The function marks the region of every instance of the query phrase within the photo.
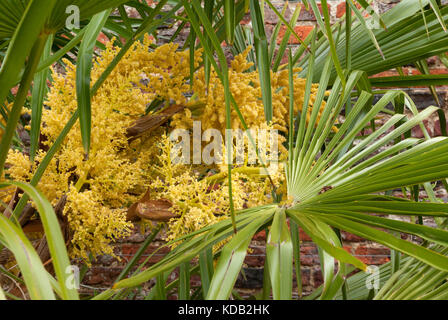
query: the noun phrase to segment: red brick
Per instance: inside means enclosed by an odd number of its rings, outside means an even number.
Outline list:
[[[249,267],[257,267],[264,266],[265,262],[265,256],[260,255],[256,256],[252,255],[247,255],[244,261],[244,263]]]
[[[363,262],[368,265],[381,265],[386,263],[390,261],[390,258],[387,256],[374,256],[371,255],[367,256],[354,256]]]
[[[389,255],[390,253],[390,249],[386,248],[374,248],[366,246],[359,246],[359,247],[355,249],[355,254],[358,255]]]
[[[342,231],[342,239],[349,242],[361,242],[366,240],[360,237],[349,233],[344,231]]]
[[[346,12],[346,4],[344,1],[337,6],[336,13],[336,18],[341,18]],[[359,3],[356,3],[356,7],[359,9],[361,9],[361,7]],[[365,12],[364,16],[368,16],[367,12],[366,14]],[[352,17],[354,15],[353,11],[352,13]]]
[[[163,255],[159,255],[155,254],[157,255],[153,255],[148,259],[147,264],[150,265],[160,262],[165,256]],[[143,256],[139,259],[138,264],[141,264],[145,262],[148,257],[149,256]]]
[[[433,68],[435,69],[430,69],[430,73],[435,75],[440,74],[448,74],[448,69],[446,68]]]
[[[312,256],[305,256],[301,255],[300,259],[302,267],[303,266],[312,266],[319,262],[317,261],[317,255],[316,257]]]
[[[352,254],[352,246],[344,245],[343,248],[345,250],[349,253]]]
[[[437,75],[441,75],[448,74],[448,69],[444,68],[433,68],[429,69],[430,74]],[[405,68],[407,69],[403,69],[406,76],[407,75],[419,75],[423,74],[417,69],[413,68]],[[398,75],[398,74],[399,73],[395,74]]]
[[[83,283],[88,285],[95,286],[95,285],[108,286],[115,282],[116,279],[121,272],[122,268],[95,267],[92,267],[88,272],[84,278]]]
[[[304,40],[314,28],[314,26],[297,26],[293,28],[297,34],[300,38],[300,39]],[[282,26],[279,33],[278,40],[278,44],[280,44],[287,30],[288,30],[286,26]],[[300,43],[296,37],[294,36],[296,35],[291,35],[290,39],[289,40],[289,44],[298,44]]]
[[[311,278],[310,273],[311,273],[309,269],[304,269],[302,268],[301,270],[302,286],[307,286],[311,284]]]
[[[153,253],[157,251],[158,254],[166,254],[170,252],[171,251],[169,247],[166,246],[162,247],[162,245],[158,243],[153,243],[145,250],[145,254],[149,254]]]
[[[170,251],[169,247],[162,247],[162,245],[161,244],[153,243],[145,250],[144,255],[148,255],[153,253],[157,251],[157,254],[165,254],[169,252]],[[121,251],[123,255],[135,255],[138,251],[140,249],[140,245],[138,244],[123,244],[121,247]]]
[[[412,129],[412,136],[416,138],[424,138],[424,134],[420,125],[416,126]],[[434,135],[433,128],[434,127],[430,126],[428,120],[424,120],[423,123],[429,135],[432,136]]]
[[[298,21],[316,21],[316,17],[311,7],[307,11],[304,4],[301,4],[301,10]],[[319,2],[318,7],[318,8],[321,14],[322,14],[322,6]],[[328,3],[327,5],[328,11],[331,12],[331,7]]]
[[[157,254],[153,254],[148,260],[149,255],[144,255],[138,260],[137,264],[143,264],[148,258],[147,265],[148,266],[149,266],[158,262],[162,260],[165,256],[166,255]],[[135,256],[133,255],[122,255],[121,257],[125,262],[129,262]]]
[[[138,247],[134,245],[130,244],[123,244],[121,247],[121,251],[123,255],[134,255],[138,251]]]
[[[301,241],[312,241],[312,240],[301,228],[299,231],[299,237]]]
[[[301,245],[300,247],[300,251],[301,255],[316,255],[318,252],[316,246],[312,245]]]
[[[191,287],[197,287],[201,286],[201,279],[200,275],[196,274],[195,275],[191,275],[190,280]]]
[[[260,241],[265,241],[266,239],[266,233],[264,230],[256,234],[255,235],[253,238],[253,240]]]
[[[336,13],[336,17],[339,18],[340,18],[345,14],[346,10],[346,4],[347,3],[343,2],[341,3],[337,6]]]
[[[250,251],[248,255],[256,255],[254,256],[260,255],[264,255],[265,253],[265,245],[252,245],[249,247]]]
[[[385,71],[372,76],[371,77],[371,78],[384,77],[398,76],[399,75],[397,71],[395,70],[388,70],[390,71]]]
[[[313,270],[312,276],[313,282],[314,287],[318,287],[323,284],[323,278],[322,273],[320,269],[316,270]]]
[[[440,119],[437,119],[434,123],[434,137],[441,136],[442,136],[442,133],[440,123]],[[448,126],[448,120],[446,125]]]
[[[86,276],[84,281],[83,282],[88,285],[97,285],[103,283],[104,279],[103,278],[100,274],[96,274],[94,275]]]
[[[98,41],[104,44],[107,44],[105,43],[109,42],[109,38],[103,33],[100,33],[99,38],[98,36]]]

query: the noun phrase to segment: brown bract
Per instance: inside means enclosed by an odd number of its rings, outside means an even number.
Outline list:
[[[147,115],[139,119],[135,123],[132,127],[127,129],[127,134],[128,138],[132,141],[132,140],[136,139],[144,134],[149,133],[156,129],[165,123],[174,115],[184,110],[185,107],[181,105],[171,105],[159,113]]]
[[[157,222],[167,222],[171,219],[175,217],[175,214],[170,211],[172,204],[169,200],[164,199],[152,200],[150,198],[150,190],[148,190],[144,197],[138,202],[133,204],[128,210],[127,217],[128,221],[137,221],[141,219],[149,220]]]

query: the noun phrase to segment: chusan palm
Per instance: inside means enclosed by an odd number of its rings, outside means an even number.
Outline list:
[[[436,111],[434,106],[419,113],[412,104],[408,103],[414,116],[408,120],[403,114],[394,114],[381,127],[361,140],[357,139],[358,134],[378,115],[387,111],[386,106],[404,93],[397,91],[389,91],[375,104],[371,106],[371,95],[363,90],[336,134],[332,130],[351,91],[363,77],[363,72],[353,72],[346,78],[346,88],[342,87],[341,81],[336,81],[327,100],[323,115],[317,123],[317,108],[313,108],[310,124],[306,125],[303,114],[298,116],[300,120],[294,146],[290,149],[287,172],[288,196],[294,200],[287,205],[273,205],[245,210],[236,216],[238,233],[232,237],[232,221],[224,221],[193,234],[162,261],[140,274],[117,283],[115,289],[139,284],[152,278],[161,273],[170,271],[179,264],[192,259],[203,251],[211,249],[213,245],[227,238],[233,237],[222,250],[210,287],[206,290],[208,299],[225,299],[229,297],[241,268],[250,242],[255,233],[270,225],[270,230],[267,240],[267,259],[274,299],[286,299],[291,297],[293,251],[297,243],[293,241],[287,222],[287,217],[302,228],[320,248],[325,285],[321,298],[332,298],[342,286],[345,275],[345,262],[365,271],[368,266],[344,251],[335,229],[344,230],[395,249],[439,270],[448,271],[448,258],[430,249],[405,241],[377,228],[386,229],[416,235],[430,242],[446,245],[448,240],[448,231],[381,217],[383,215],[448,217],[448,205],[435,203],[415,203],[405,199],[383,195],[384,191],[438,180],[448,177],[447,151],[448,142],[446,138],[423,140],[412,138],[395,141]],[[323,101],[331,73],[323,71],[315,107]],[[334,274],[335,259],[340,262],[339,273]],[[331,60],[327,59],[324,71],[331,67]]]
[[[393,31],[379,30],[371,34],[360,21],[358,27],[329,27],[329,13],[324,10],[322,19],[314,1],[308,1],[318,17],[319,29],[304,40],[296,55],[290,58],[290,74],[303,52],[307,56],[299,63],[308,82],[303,114],[289,116],[297,119],[294,131],[294,123],[290,123],[289,156],[286,172],[290,202],[248,209],[233,215],[233,219],[226,220],[185,237],[184,242],[153,267],[117,284],[98,298],[105,298],[156,277],[158,286],[164,286],[167,273],[199,256],[204,296],[210,299],[229,298],[252,237],[258,231],[270,228],[267,244],[267,256],[265,292],[269,293],[269,282],[275,299],[289,299],[292,294],[293,259],[296,259],[296,276],[300,277],[298,258],[298,224],[319,247],[325,283],[320,297],[327,299],[333,298],[343,286],[348,264],[365,271],[366,265],[343,250],[337,230],[345,230],[402,252],[437,270],[448,271],[448,258],[430,249],[405,241],[377,228],[416,235],[430,242],[446,246],[448,237],[444,230],[389,219],[371,214],[423,216],[446,218],[448,211],[447,205],[438,203],[416,203],[382,194],[395,188],[423,184],[429,194],[432,190],[430,182],[448,177],[447,157],[448,143],[445,138],[421,140],[401,137],[436,111],[434,106],[419,113],[409,99],[398,91],[387,92],[378,103],[372,105],[371,81],[366,76],[446,51],[446,37],[440,37],[446,10],[427,11],[424,19],[417,11],[429,1],[407,1],[410,10],[395,9],[383,22]],[[0,100],[5,101],[9,89],[22,79],[20,88],[8,117],[8,124],[0,152],[4,157],[9,147],[28,90],[37,70],[43,52],[48,57],[40,63],[41,68],[49,65],[48,35],[63,27],[66,4],[78,3],[88,13],[82,19],[97,15],[55,58],[61,57],[84,37],[78,52],[78,61],[84,61],[77,81],[79,107],[40,166],[30,184],[36,185],[49,162],[80,115],[85,147],[88,152],[90,98],[134,41],[146,32],[154,31],[168,14],[153,22],[155,16],[167,1],[160,1],[158,8],[128,30],[129,36],[120,53],[97,83],[90,89],[89,67],[97,35],[109,21],[107,11],[125,1],[46,1],[43,7],[42,2],[10,0],[1,3],[17,17],[0,27],[3,36],[2,45],[7,49],[0,73]],[[238,32],[233,33],[232,29],[250,8],[254,30],[254,57],[259,70],[266,116],[268,122],[272,113],[270,99],[270,63],[275,55],[268,45],[258,1],[239,1],[233,6],[227,1],[217,1],[203,8],[199,0],[171,2],[183,7],[194,32],[189,42],[193,48],[197,38],[203,47],[207,63],[215,69],[225,87],[227,116],[234,107],[243,123],[241,114],[230,93],[225,56],[220,44],[224,38],[231,44],[237,41]],[[390,114],[390,119],[375,131],[359,140],[358,134],[381,113]],[[309,124],[305,120],[312,81],[319,81],[319,90]],[[219,264],[213,269],[213,245],[231,238],[219,253]],[[416,32],[403,34],[402,27],[413,21]],[[28,197],[22,197],[13,216],[19,215]],[[414,115],[410,120],[402,114],[403,106],[407,106]],[[410,34],[419,39],[419,47],[404,38]],[[317,111],[325,98],[325,111],[318,121]],[[344,36],[353,39],[345,52]],[[49,278],[54,290],[61,296],[60,288]],[[388,103],[394,104],[399,112],[387,110]],[[358,90],[357,99],[351,100],[353,88]],[[364,63],[363,57],[368,55],[373,64]],[[340,126],[337,121],[340,114],[346,117]],[[334,265],[336,259],[340,266],[336,275]],[[427,38],[425,24],[433,38]],[[218,13],[222,7],[225,13],[223,17]],[[291,26],[287,25],[292,35],[296,36]],[[326,98],[326,91],[330,87],[332,92]],[[218,55],[219,65],[215,60],[214,52]],[[288,229],[287,218],[293,227]],[[334,126],[340,127],[336,134]],[[397,45],[389,46],[395,40]],[[378,46],[385,58],[379,53]]]
[[[328,12],[324,11],[324,21],[320,16],[315,2],[311,0],[310,4],[318,17],[319,33],[312,32],[296,55],[290,58],[289,68],[292,75],[293,63],[307,50],[307,57],[300,63],[304,68],[302,74],[309,81],[301,115],[292,115],[297,121],[297,134],[293,135],[293,121],[290,127],[289,156],[287,170],[288,196],[293,201],[286,205],[273,205],[246,210],[236,215],[233,222],[239,231],[222,250],[210,286],[203,285],[204,296],[210,299],[225,299],[229,297],[241,268],[251,239],[256,232],[270,226],[267,242],[267,271],[275,300],[291,298],[294,251],[298,252],[297,224],[310,236],[319,248],[325,284],[321,294],[324,299],[333,298],[344,283],[347,263],[364,270],[368,267],[343,249],[337,230],[345,230],[409,255],[437,269],[445,271],[448,267],[447,257],[429,249],[403,240],[377,228],[416,235],[430,242],[446,245],[448,233],[442,230],[386,218],[382,215],[434,216],[446,218],[448,206],[440,203],[418,203],[385,195],[385,191],[423,183],[428,193],[433,192],[429,182],[446,178],[448,173],[446,165],[448,142],[445,138],[423,140],[407,138],[411,129],[438,110],[434,106],[419,113],[408,97],[398,91],[388,91],[376,104],[372,105],[373,96],[366,73],[371,74],[410,62],[407,53],[417,60],[438,52],[429,50],[422,52],[410,47],[392,64],[382,61],[377,69],[364,71],[361,64],[346,58],[351,64],[344,66],[361,71],[342,71],[338,50],[345,47],[339,40],[344,33],[328,26]],[[139,284],[163,273],[169,272],[178,265],[199,255],[200,259],[217,243],[233,235],[232,221],[224,221],[194,234],[168,255],[166,259],[134,277],[118,282],[114,287],[118,289]],[[218,40],[211,30],[212,23],[201,9],[198,1],[192,1],[191,9],[185,1],[183,2],[196,33],[210,59],[213,51],[220,52]],[[256,1],[250,1],[252,19],[254,24],[255,54],[261,83],[268,84],[269,72],[265,72],[268,47]],[[424,29],[425,23],[423,17],[414,17],[420,7],[413,1],[411,10],[399,13],[400,7],[388,15],[396,16],[396,20],[383,19],[387,23],[416,18]],[[354,37],[355,44],[361,46],[360,53],[366,51],[383,58],[378,51],[379,35],[375,34],[366,40]],[[381,113],[392,114],[386,122],[372,133],[358,141],[357,136]],[[308,126],[306,118],[311,82],[319,79],[319,90]],[[410,120],[403,114],[392,112],[385,107],[391,103],[402,112],[405,105],[415,114]],[[221,69],[215,65],[225,85],[227,72],[221,60]],[[332,131],[342,113],[346,118],[336,134]],[[318,118],[318,108],[325,99],[326,105],[323,114]],[[269,100],[269,90],[263,90],[265,107]],[[381,35],[393,37],[399,30],[391,34],[382,30],[377,32]],[[351,95],[354,88],[358,90],[357,99],[352,102]],[[335,274],[335,259],[340,263],[339,271]],[[325,98],[326,89],[331,86],[331,94]],[[203,34],[197,26],[200,22],[204,25]],[[359,35],[364,30],[361,26],[356,29]],[[349,52],[349,56],[359,54],[354,50]],[[442,29],[443,24],[429,26]],[[301,276],[296,262],[296,275]],[[229,95],[227,107],[233,103]],[[291,222],[291,232],[287,223],[288,217]],[[389,51],[381,50],[383,55],[389,55]],[[349,29],[345,34],[352,37]]]

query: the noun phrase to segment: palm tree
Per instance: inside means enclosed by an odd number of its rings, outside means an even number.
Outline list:
[[[133,260],[114,287],[95,298],[123,297],[131,288],[157,277],[157,288],[165,287],[166,277],[174,268],[181,266],[181,280],[190,279],[189,261],[198,256],[204,299],[226,299],[230,297],[252,238],[258,231],[270,228],[266,246],[267,263],[265,267],[265,298],[272,289],[273,299],[290,299],[292,295],[293,264],[298,280],[300,275],[298,227],[302,228],[319,247],[324,284],[319,293],[320,299],[332,299],[346,292],[346,276],[352,269],[347,265],[366,271],[368,267],[343,249],[339,233],[343,230],[385,245],[408,256],[412,263],[391,276],[386,289],[378,293],[381,298],[406,297],[408,288],[396,294],[406,273],[431,271],[428,277],[440,280],[432,298],[441,298],[442,278],[448,270],[448,257],[442,253],[448,242],[448,232],[443,229],[389,219],[383,215],[436,217],[442,226],[448,214],[448,205],[432,201],[418,203],[384,194],[390,190],[422,185],[430,198],[434,196],[432,183],[448,177],[447,153],[448,141],[444,138],[413,139],[409,135],[410,130],[435,113],[444,115],[434,106],[420,112],[405,93],[397,90],[381,91],[383,95],[377,103],[373,103],[374,87],[446,84],[448,77],[430,75],[387,78],[367,78],[377,73],[411,63],[417,63],[425,70],[424,58],[448,52],[448,39],[445,35],[445,22],[448,17],[448,7],[429,0],[406,0],[382,16],[374,16],[384,28],[372,31],[361,13],[368,8],[366,1],[358,1],[362,10],[347,1],[347,16],[331,27],[326,1],[322,1],[322,16],[315,0],[305,2],[316,14],[318,27],[303,41],[296,54],[290,54],[288,66],[291,80],[295,66],[303,67],[300,75],[308,79],[303,113],[295,114],[290,110],[289,150],[286,173],[290,203],[285,206],[278,203],[231,213],[231,218],[189,235],[159,263],[124,280],[131,267],[138,259]],[[162,0],[153,8],[140,1],[105,1],[7,0],[0,4],[0,49],[2,53],[0,75],[0,101],[13,101],[12,110],[2,107],[2,115],[7,121],[0,147],[0,173],[3,168],[29,90],[33,82],[31,145],[32,155],[37,151],[41,115],[49,66],[69,53],[77,55],[77,110],[41,163],[29,185],[13,183],[26,192],[14,209],[11,220],[0,215],[1,231],[0,242],[14,253],[32,298],[56,298],[77,299],[77,292],[64,284],[71,273],[64,273],[69,262],[53,209],[34,188],[68,133],[79,118],[86,154],[90,148],[90,100],[103,82],[136,40],[146,33],[152,33],[171,18],[191,23],[191,33],[187,42],[193,55],[198,42],[204,49],[206,71],[214,67],[224,86],[228,129],[232,107],[246,128],[245,122],[230,92],[226,58],[221,44],[224,39],[238,53],[251,43],[255,49],[251,55],[259,71],[266,121],[272,120],[271,68],[286,68],[277,62],[286,52],[287,40],[282,42],[276,55],[274,49],[276,33],[283,23],[289,31],[284,38],[298,37],[293,28],[298,12],[288,22],[278,13],[280,20],[270,41],[266,38],[262,9],[256,0],[219,1],[181,0],[169,1],[173,8],[161,14],[168,1]],[[47,273],[20,228],[12,222],[21,215],[30,196],[38,204],[58,280]],[[95,84],[90,85],[90,70],[97,37],[102,30],[109,36],[121,35],[125,38],[121,51]],[[67,5],[76,5],[80,8],[82,29],[73,31],[64,28]],[[415,235],[438,246],[418,246],[379,229]],[[319,90],[307,125],[306,117],[312,82],[319,83]],[[362,130],[379,115],[390,117],[381,127],[366,135]],[[37,282],[24,257],[30,255],[43,280]],[[248,10],[252,19],[252,29],[248,32],[238,24]],[[139,9],[141,19],[129,19],[123,3]],[[174,283],[185,298],[189,297],[187,280]],[[232,238],[219,252],[212,254],[214,245],[228,238]],[[8,92],[19,82],[18,92],[14,97]],[[325,108],[318,121],[318,108],[324,100]],[[404,114],[405,107],[414,115],[409,120]],[[231,199],[231,168],[229,164],[229,195]],[[346,118],[340,126],[336,123],[341,114]],[[220,258],[214,270],[213,257]],[[422,289],[420,297],[428,297],[428,293]],[[17,245],[21,241],[26,244],[25,250]],[[184,15],[175,15],[182,8]]]

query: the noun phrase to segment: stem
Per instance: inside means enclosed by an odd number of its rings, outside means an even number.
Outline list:
[[[346,40],[346,70],[351,71],[352,58],[351,39],[352,14],[352,11],[350,6],[346,4]],[[346,114],[348,115],[350,112],[352,108],[351,101],[351,97],[349,96],[346,103]]]
[[[352,14],[351,9],[349,5],[346,5],[346,69],[350,71],[351,69],[351,63],[352,59],[351,54],[352,56],[351,49],[351,32],[352,18]]]
[[[234,207],[232,187],[232,167],[231,163],[232,163],[230,147],[233,146],[230,135],[227,138],[227,146],[229,146],[229,150],[227,150],[228,174],[229,203],[231,219],[233,227],[234,234],[238,233],[237,232],[236,221]],[[229,80],[229,76],[227,68],[223,73],[224,77],[223,82],[225,94],[226,118],[226,129],[229,130],[231,129],[231,105],[230,96],[231,96]]]
[[[75,190],[76,189],[78,193],[86,182],[88,176],[88,172],[87,172],[85,173],[84,174],[84,175],[80,177],[75,186]]]
[[[294,264],[295,268],[297,285],[298,291],[298,295],[299,299],[302,298],[303,294],[303,283],[301,275],[301,271],[300,248],[300,237],[299,228],[297,224],[291,219],[290,221],[290,225],[291,235],[293,243],[293,248]]]
[[[43,33],[38,38],[31,51],[20,85],[16,98],[8,119],[7,126],[0,144],[0,177],[2,176],[9,149],[18,124],[23,106],[28,95],[29,89],[34,78],[34,75],[38,65],[48,37],[48,34]]]
[[[261,168],[259,167],[237,167],[239,168],[234,168],[230,171],[234,174],[237,173],[241,173],[249,176],[254,175],[259,175],[260,173]],[[219,182],[223,180],[228,176],[228,172],[224,171],[215,175],[207,177],[204,179],[210,183],[217,182]]]
[[[263,273],[263,284],[262,299],[265,300],[269,300],[270,298],[272,286],[271,287],[271,282],[269,272],[269,268],[268,263],[266,258],[265,261]],[[268,228],[266,228],[265,231],[266,239],[269,233],[269,232]]]
[[[342,285],[341,289],[343,300],[347,300],[347,289],[346,274],[342,274],[342,276],[344,279],[344,281]],[[336,228],[334,228],[334,230],[342,246],[343,242],[343,241],[340,229]],[[345,267],[344,270],[346,269]]]
[[[144,253],[148,247],[153,241],[159,233],[161,229],[161,225],[158,225],[151,234],[145,241],[142,245],[137,252],[126,266],[120,274],[115,281],[116,282],[117,282],[123,279],[128,275],[131,270],[139,260]]]

